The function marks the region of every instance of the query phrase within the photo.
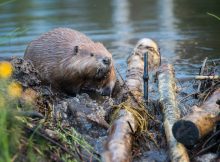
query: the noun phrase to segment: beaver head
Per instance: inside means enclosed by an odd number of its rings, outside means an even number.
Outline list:
[[[115,72],[113,63],[112,58],[112,56],[107,50],[101,43],[88,43],[86,44],[82,44],[75,46],[74,47],[72,51],[72,55],[65,58],[61,61],[60,66],[60,71],[62,71],[63,77],[62,81],[63,80],[67,80],[79,88],[88,87],[97,89],[102,89],[101,91],[105,89],[111,89],[107,92],[111,93],[114,87],[114,84],[116,80]]]
[[[79,76],[86,79],[102,79],[107,76],[107,75],[111,69],[113,64],[112,63],[112,56],[105,48],[101,43],[90,43],[90,44],[75,46],[73,52],[73,59],[71,63],[68,65],[71,67],[75,70],[77,70]]]

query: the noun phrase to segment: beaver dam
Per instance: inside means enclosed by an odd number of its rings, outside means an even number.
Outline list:
[[[0,64],[1,77],[0,106],[1,110],[0,119],[0,145],[1,149],[0,156],[0,161],[103,161],[112,162],[116,161],[120,162],[131,161],[155,161],[159,162],[172,161],[186,162],[191,161],[218,161],[220,153],[220,120],[219,116],[220,92],[220,59],[212,60],[205,57],[197,76],[177,78],[175,76],[175,70],[172,64],[167,64],[164,59],[154,55],[156,51],[145,44],[145,38],[137,43],[133,51],[127,60],[127,65],[126,79],[122,78],[119,71],[117,75],[117,81],[112,96],[103,96],[93,91],[82,92],[73,96],[68,95],[61,91],[57,91],[49,86],[42,84],[39,73],[34,67],[31,62],[20,58],[13,58],[8,62],[3,60]]]
[[[220,27],[220,0],[138,0],[79,0],[1,0],[0,5],[0,162],[132,162],[220,162],[220,47],[219,31]]]

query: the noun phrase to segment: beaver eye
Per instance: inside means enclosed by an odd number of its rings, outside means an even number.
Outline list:
[[[75,46],[74,49],[74,50],[73,54],[76,55],[79,51],[79,46]]]
[[[94,55],[94,53],[91,53],[90,56],[93,57]]]

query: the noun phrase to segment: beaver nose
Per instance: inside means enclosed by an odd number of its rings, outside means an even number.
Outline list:
[[[110,65],[111,61],[112,60],[108,57],[104,57],[106,58],[103,58],[103,63],[106,65]]]

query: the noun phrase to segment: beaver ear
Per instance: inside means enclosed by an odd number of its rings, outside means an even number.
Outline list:
[[[73,54],[76,55],[79,51],[79,46],[75,46],[74,49],[74,50]]]
[[[101,43],[100,42],[96,42],[96,46],[97,45],[101,47],[105,46]]]

